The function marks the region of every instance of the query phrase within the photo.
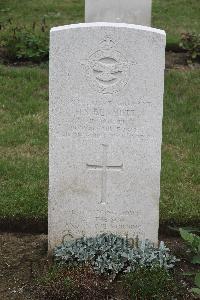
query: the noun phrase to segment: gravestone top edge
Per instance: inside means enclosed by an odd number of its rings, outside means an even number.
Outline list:
[[[98,27],[103,27],[122,28],[133,29],[138,30],[155,33],[165,36],[166,36],[166,32],[163,30],[151,27],[139,25],[123,23],[119,23],[101,22],[95,22],[93,23],[82,23],[74,24],[59,26],[51,28],[50,32],[54,32],[59,31],[71,29],[89,28]]]

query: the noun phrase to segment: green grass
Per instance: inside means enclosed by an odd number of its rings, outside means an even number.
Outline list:
[[[43,216],[47,214],[47,185],[48,163],[48,127],[47,123],[48,119],[48,96],[47,92],[48,86],[48,82],[47,71],[40,68],[8,68],[0,66],[0,117],[1,121],[0,130],[0,181],[1,185],[0,192],[0,216],[27,216],[31,217],[36,216]]]
[[[1,183],[0,194],[0,217],[18,216],[23,217],[40,217],[47,216],[48,165],[48,70],[44,67],[23,67],[19,68],[0,66],[0,117],[1,121],[0,146],[0,178]],[[199,137],[200,127],[200,105],[199,101],[200,87],[200,71],[183,72],[171,71],[166,76],[164,110],[163,148],[162,165],[160,217],[161,223],[173,221],[180,224],[192,223],[200,218],[200,206],[199,202],[200,186],[200,141]]]
[[[0,20],[4,21],[9,18],[10,18],[19,24],[30,24],[32,25],[34,21],[39,22],[45,17],[47,22],[50,26],[56,26],[65,24],[83,22],[84,20],[84,0],[1,0],[0,5]]]
[[[171,274],[165,270],[159,267],[155,267],[149,268],[145,268],[145,267],[137,269],[133,272],[126,274],[122,282],[125,286],[127,291],[130,291],[130,299],[133,300],[137,299],[140,300],[146,300],[150,299],[159,300],[170,300],[179,297],[178,299],[182,299],[184,292],[181,286],[181,293],[179,283],[177,284]]]
[[[84,0],[11,0],[0,0],[0,23],[5,22],[8,18],[12,19],[14,23],[23,24],[31,24],[35,21],[39,23],[45,16],[47,23],[50,27],[60,25],[73,23],[84,22]],[[181,33],[185,31],[193,31],[198,32],[200,29],[200,23],[199,19],[200,13],[200,7],[199,0],[153,0],[152,26],[166,30],[168,43],[178,43]]]
[[[200,88],[200,71],[183,72],[171,71],[166,75],[165,88],[164,115],[163,130],[163,146],[162,165],[161,188],[161,222],[167,222],[172,219],[176,223],[193,223],[194,220],[199,220],[200,216],[200,128],[200,104],[199,100]]]
[[[164,29],[167,34],[167,43],[179,43],[181,33],[186,32],[200,32],[200,0],[153,0],[153,6],[152,23],[154,27]]]

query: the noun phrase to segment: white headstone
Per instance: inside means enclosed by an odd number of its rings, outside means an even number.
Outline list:
[[[151,26],[151,18],[152,0],[85,0],[85,22],[114,22],[136,24],[148,26]]]
[[[160,30],[134,25],[106,23],[93,23],[58,27],[51,30],[50,53],[50,117],[49,198],[49,250],[61,243],[63,238],[77,238],[84,235],[91,236],[105,232],[110,232],[131,238],[148,239],[157,243],[158,235],[162,128],[165,52],[165,33]]]

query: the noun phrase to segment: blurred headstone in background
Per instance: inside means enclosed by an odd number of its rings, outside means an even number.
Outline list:
[[[137,24],[147,26],[151,26],[151,16],[152,0],[85,0],[85,22],[105,22],[124,23]]]

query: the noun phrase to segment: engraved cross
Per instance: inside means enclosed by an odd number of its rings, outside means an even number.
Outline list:
[[[102,160],[102,164],[101,165],[93,164],[86,164],[87,168],[90,170],[100,170],[101,172],[101,204],[105,204],[106,202],[107,183],[107,171],[110,170],[117,171],[121,171],[123,168],[123,163],[120,165],[108,165],[107,161],[108,145],[102,144],[103,148]]]

